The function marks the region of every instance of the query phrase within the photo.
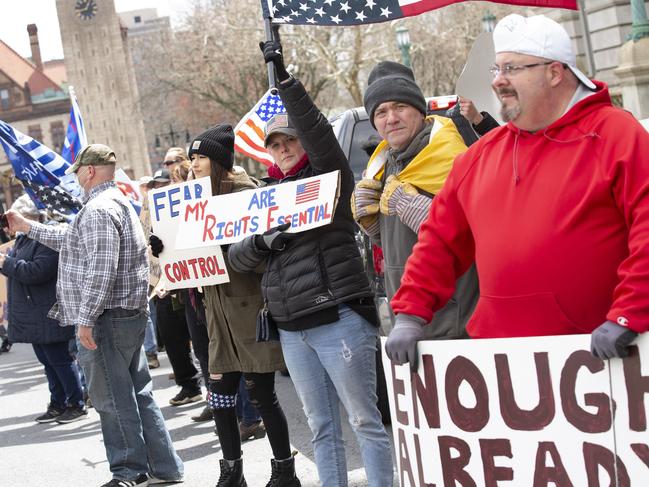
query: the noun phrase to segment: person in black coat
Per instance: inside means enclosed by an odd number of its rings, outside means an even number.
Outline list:
[[[277,76],[279,93],[287,113],[275,116],[266,123],[265,144],[275,163],[269,170],[269,184],[280,184],[340,170],[339,197],[332,222],[328,225],[299,233],[286,233],[287,224],[231,245],[228,254],[232,267],[238,272],[250,272],[265,263],[265,270],[261,284],[266,314],[276,323],[285,361],[307,417],[313,436],[314,455],[322,487],[347,486],[347,472],[339,406],[341,402],[348,414],[350,425],[358,438],[369,487],[387,487],[393,484],[391,445],[377,408],[375,364],[377,344],[377,317],[372,294],[355,238],[356,225],[352,217],[350,200],[354,185],[353,173],[328,121],[313,103],[300,82],[289,75],[284,66],[279,42],[271,41],[261,44],[266,62],[273,62]],[[293,471],[292,459],[273,464],[273,469]]]
[[[44,366],[50,392],[50,402],[45,413],[34,419],[40,423],[56,422],[68,423],[87,416],[80,379],[74,361],[68,349],[68,341],[74,337],[74,327],[60,327],[58,321],[48,318],[48,313],[56,301],[56,288],[58,261],[58,253],[22,234],[18,234],[14,244],[8,254],[0,253],[0,270],[8,279],[8,329],[10,341],[14,343],[31,343],[38,359]],[[11,207],[27,218],[39,221],[40,213],[28,196],[23,194]]]

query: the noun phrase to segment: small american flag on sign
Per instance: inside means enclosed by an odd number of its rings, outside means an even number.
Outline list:
[[[295,203],[299,204],[316,200],[319,198],[320,180],[317,180],[297,185]]]

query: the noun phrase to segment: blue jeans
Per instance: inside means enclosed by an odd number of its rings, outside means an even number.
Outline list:
[[[144,349],[146,353],[153,354],[157,355],[157,344],[155,326],[155,307],[152,303],[152,299],[149,303],[149,316],[147,320],[145,331],[144,342]]]
[[[44,367],[50,392],[50,402],[61,410],[65,407],[84,407],[83,392],[75,361],[73,357],[69,353],[67,341],[45,344],[32,344],[35,353],[38,359]]]
[[[377,329],[345,305],[339,305],[339,321],[301,331],[291,331],[279,330],[284,358],[312,431],[315,459],[319,477],[323,487],[347,487],[347,470],[339,406],[340,401],[349,415],[349,422],[359,443],[369,487],[393,486],[393,466],[390,440],[383,425],[377,406],[375,361],[376,363]]]
[[[148,472],[161,479],[177,479],[183,476],[183,464],[174,449],[162,415],[152,396],[152,382],[142,346],[147,318],[145,310],[127,310],[119,308],[107,310],[99,317],[93,329],[93,337],[97,345],[97,350],[89,350],[78,343],[78,357],[88,381],[90,397],[96,410],[99,414],[107,457],[113,477],[122,480],[133,480],[140,474]]]
[[[250,401],[249,395],[245,387],[245,383],[243,375],[240,380],[235,404],[236,414],[242,424],[246,426],[250,426],[258,422],[262,419],[257,409]]]
[[[68,345],[68,350],[70,354],[74,360],[74,365],[80,380],[81,385],[84,395],[86,395],[88,391],[87,384],[83,370],[80,365],[77,358],[78,354],[77,342],[76,337],[69,340]]]

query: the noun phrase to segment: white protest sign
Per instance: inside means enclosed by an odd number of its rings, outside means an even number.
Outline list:
[[[181,220],[176,241],[176,248],[183,249],[235,243],[251,235],[260,234],[269,229],[288,222],[292,224],[289,233],[300,232],[329,224],[332,220],[338,195],[339,170],[321,175],[257,189],[215,196],[199,201],[190,201],[180,207]]]
[[[472,100],[478,111],[486,111],[501,124],[504,123],[500,114],[501,105],[491,86],[493,79],[488,69],[495,63],[495,51],[493,37],[490,32],[483,32],[476,38],[468,56],[465,66],[456,83],[455,93],[461,96]]]
[[[649,448],[647,444],[647,409],[649,389],[649,336],[640,337],[630,358],[601,361],[590,354],[590,335],[569,336],[479,340],[423,341],[419,343],[418,372],[412,375],[408,365],[394,366],[383,351],[383,362],[389,394],[397,464],[401,487],[454,485],[471,486],[614,486],[645,485],[649,476]]]
[[[164,248],[159,257],[163,277],[167,282],[164,288],[168,290],[220,284],[229,281],[226,267],[220,247],[214,244],[198,249],[188,249],[178,250],[175,244],[180,222],[183,214],[181,210],[185,202],[207,201],[202,199],[211,195],[211,185],[209,177],[207,177],[148,191],[148,196],[152,230],[164,243]]]
[[[612,398],[617,407],[615,419],[616,447],[617,454],[621,461],[617,465],[618,485],[623,486],[634,485],[649,485],[649,441],[647,427],[647,421],[649,410],[647,406],[649,395],[649,337],[644,334],[636,342],[637,347],[632,347],[629,357],[622,360],[616,359],[610,360],[612,383]]]

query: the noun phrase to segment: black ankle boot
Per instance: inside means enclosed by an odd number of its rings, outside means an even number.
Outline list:
[[[266,486],[267,487],[300,487],[301,484],[295,473],[294,456],[288,459],[279,461],[271,459],[272,474],[270,479]]]
[[[235,460],[220,459],[220,477],[215,487],[247,487],[247,484],[243,475],[242,464],[242,458]]]

